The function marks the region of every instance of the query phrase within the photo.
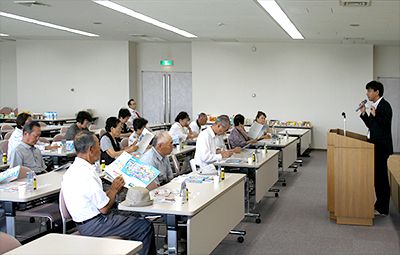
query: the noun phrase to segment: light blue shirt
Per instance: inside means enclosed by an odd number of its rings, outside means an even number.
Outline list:
[[[156,180],[157,184],[164,184],[170,182],[174,177],[169,159],[168,157],[164,157],[160,155],[154,147],[153,147],[144,153],[140,159],[140,161],[141,161],[154,167],[158,170],[160,171],[160,173]]]
[[[42,155],[39,149],[34,146],[29,145],[23,142],[21,142],[12,152],[10,158],[10,167],[20,166],[24,166],[30,169],[36,173],[42,173],[46,168]]]

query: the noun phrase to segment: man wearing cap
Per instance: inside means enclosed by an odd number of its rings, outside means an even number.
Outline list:
[[[74,145],[77,155],[74,162],[64,175],[62,183],[62,190],[66,206],[74,222],[77,224],[78,230],[81,235],[102,237],[109,236],[118,236],[129,240],[142,241],[143,247],[139,254],[156,254],[154,234],[154,229],[152,223],[144,219],[139,219],[131,215],[118,213],[118,211],[112,210],[117,193],[121,190],[124,185],[124,181],[122,177],[117,177],[113,182],[110,188],[107,192],[103,191],[102,183],[96,171],[94,164],[100,157],[100,147],[98,138],[93,134],[87,131],[82,131],[75,136],[74,141]]]

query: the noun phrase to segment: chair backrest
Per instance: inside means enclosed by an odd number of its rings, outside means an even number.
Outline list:
[[[0,114],[9,114],[14,110],[12,108],[8,107],[4,107],[0,109]]]
[[[11,131],[7,133],[6,134],[4,137],[4,140],[9,140],[13,132],[14,131]]]
[[[62,190],[60,190],[59,199],[59,208],[62,221],[63,227],[63,234],[66,234],[66,224],[69,220],[73,219],[72,218],[66,206]]]
[[[57,134],[55,137],[54,135],[53,142],[59,142],[65,139],[65,136],[62,134]]]
[[[99,133],[99,137],[102,137],[106,132],[106,130],[105,129],[101,129]]]
[[[8,142],[10,141],[6,140],[1,140],[0,143],[0,150],[1,154],[6,153],[7,155],[8,149]]]
[[[4,133],[6,132],[10,132],[14,130],[14,129],[11,125],[5,124],[6,125],[2,125],[0,130]]]
[[[129,138],[125,137],[125,139],[124,137],[120,143],[121,147],[121,149],[127,148],[125,147],[128,147]]]
[[[0,254],[3,254],[16,248],[22,245],[21,244],[21,243],[16,239],[10,235],[6,234],[7,233],[0,232]]]
[[[39,140],[40,142],[50,144],[50,142],[47,138],[43,137],[40,137]]]
[[[39,121],[41,122],[38,122],[41,127],[45,127],[48,125],[46,123]]]
[[[69,128],[70,127],[62,127],[60,130],[60,134],[61,134],[65,135],[67,132]]]
[[[179,161],[178,160],[176,156],[177,155],[171,155],[172,162],[173,164],[173,168],[175,169],[175,173],[178,174],[179,174],[181,170],[180,169]]]

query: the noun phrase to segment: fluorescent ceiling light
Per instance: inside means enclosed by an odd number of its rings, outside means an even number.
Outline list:
[[[292,39],[304,39],[304,38],[287,16],[276,2],[275,0],[257,0],[258,2],[270,15],[289,35]]]
[[[173,32],[188,38],[197,38],[197,36],[185,31],[152,18],[132,10],[108,0],[93,0],[94,2],[103,6],[122,13],[132,17],[143,21],[159,27]]]
[[[9,35],[8,34],[0,33],[0,37],[8,37]]]
[[[3,12],[0,11],[0,16],[1,16],[18,20],[43,26],[65,31],[73,33],[91,37],[98,37],[99,35],[94,34],[66,27],[53,24],[37,20],[25,17],[19,16],[14,14]]]

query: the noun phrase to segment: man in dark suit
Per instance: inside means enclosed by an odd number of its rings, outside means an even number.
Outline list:
[[[366,112],[366,107],[364,106],[360,107],[361,114],[360,116],[369,130],[369,141],[375,145],[375,193],[377,199],[375,205],[375,215],[387,216],[389,212],[390,190],[388,176],[387,160],[390,155],[393,154],[393,147],[391,130],[392,118],[392,109],[390,104],[383,97],[384,89],[382,83],[375,81],[371,81],[366,86],[368,99],[373,102],[369,116]]]

